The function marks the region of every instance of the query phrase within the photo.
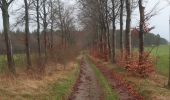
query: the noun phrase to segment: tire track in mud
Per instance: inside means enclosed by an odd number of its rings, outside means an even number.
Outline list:
[[[104,100],[103,97],[103,93],[98,81],[96,76],[95,73],[91,67],[85,59],[82,59],[80,63],[80,74],[79,78],[76,83],[74,87],[74,90],[70,98],[68,99],[71,100]]]

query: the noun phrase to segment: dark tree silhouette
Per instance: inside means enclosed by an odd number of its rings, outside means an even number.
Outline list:
[[[2,9],[3,24],[4,30],[3,28],[4,32],[6,47],[6,51],[8,63],[8,67],[11,73],[16,74],[15,65],[14,64],[13,53],[11,41],[9,33],[10,33],[10,26],[9,28],[10,24],[9,19],[9,14],[8,10],[9,6],[14,0],[6,1],[8,0],[1,0],[0,3],[1,11]]]

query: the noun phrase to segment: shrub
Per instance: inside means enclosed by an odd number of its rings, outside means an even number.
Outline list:
[[[148,52],[145,52],[143,56],[143,58],[142,62],[139,62],[139,57],[138,55],[140,54],[136,53],[132,53],[132,56],[127,58],[125,58],[126,53],[125,55],[124,53],[124,56],[117,56],[116,59],[116,63],[117,65],[122,67],[126,69],[128,71],[132,73],[141,77],[148,77],[153,71],[154,73],[155,68],[154,61],[155,61],[153,57],[150,56]]]
[[[70,61],[74,61],[79,54],[79,49],[78,49],[75,47],[71,47],[67,48],[55,48],[51,49],[48,55],[48,60],[60,63],[64,65],[68,62]]]

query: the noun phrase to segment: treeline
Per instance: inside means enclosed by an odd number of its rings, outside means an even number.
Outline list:
[[[19,30],[18,30],[14,32],[10,32],[11,36],[12,46],[13,44],[13,50],[14,54],[23,54],[25,51],[25,46],[24,41],[25,33]],[[168,41],[160,36],[161,35],[156,35],[152,33],[147,33],[145,34],[144,35],[144,46],[153,46],[164,45],[168,44]],[[78,40],[80,46],[84,46],[83,45],[82,41],[86,41],[87,40],[83,40],[85,36],[83,33],[83,32],[74,31],[72,34],[72,36],[70,42],[70,47],[71,45],[76,43],[75,38],[81,40]],[[38,53],[37,48],[37,42],[36,35],[36,31],[32,32],[30,32],[30,48],[32,53]],[[53,33],[54,44],[52,45],[56,45],[53,47],[59,47],[61,43],[61,31],[59,30]],[[3,35],[3,33],[0,33],[0,54],[5,54],[6,49],[5,46]],[[137,48],[139,43],[138,34],[133,34],[132,32],[132,46],[133,48]],[[118,29],[116,32],[116,42],[119,43],[120,43],[120,34],[119,36],[120,31]],[[50,34],[50,30],[49,29],[47,33],[48,41],[49,41]],[[41,34],[41,43],[43,43],[43,34]],[[117,43],[116,48],[118,48],[121,46],[118,44]],[[125,36],[125,32],[123,32],[123,39]],[[50,44],[48,44],[48,47],[50,47]]]
[[[145,33],[144,36],[144,46],[150,47],[149,46],[151,47],[152,46],[167,45],[168,43],[168,41],[160,36],[159,34],[156,35],[152,33]],[[132,41],[131,41],[133,49],[134,48],[138,48],[139,42],[139,38],[138,40],[139,34],[138,33],[134,33],[132,30],[131,38],[132,36]],[[116,32],[116,43],[120,43],[120,32],[118,29]],[[120,44],[116,44],[118,45],[115,47],[119,48],[120,46]],[[123,32],[123,39],[125,36],[125,32]]]
[[[147,33],[145,34],[144,35],[144,46],[147,47],[156,46],[163,45],[167,45],[168,43],[169,42],[165,39],[161,37],[159,36],[161,35],[156,35],[152,33]],[[136,35],[132,35],[132,46],[137,48],[139,43],[139,39],[135,37],[137,36]]]
[[[130,58],[132,51],[132,46],[140,47],[139,48],[139,58],[142,59],[144,58],[142,56],[144,52],[144,41],[146,43],[148,40],[148,44],[151,45],[149,42],[153,41],[154,42],[153,40],[149,41],[147,38],[150,38],[150,35],[144,35],[150,32],[154,27],[150,27],[148,23],[149,20],[154,16],[155,12],[151,11],[149,14],[145,14],[145,8],[143,5],[144,1],[142,0],[125,0],[127,1],[121,0],[104,0],[106,1],[101,0],[95,1],[97,0],[79,0],[81,6],[81,10],[80,17],[81,21],[84,26],[84,31],[88,32],[91,38],[88,44],[91,48],[98,49],[93,51],[98,51],[98,53],[103,54],[104,58],[109,58],[113,62],[115,62],[116,54],[116,48],[118,45],[122,54],[125,53],[127,57],[125,58]],[[139,9],[139,17],[140,17],[139,21],[139,25],[134,28],[131,27],[132,19],[132,14],[135,9]],[[115,30],[120,29],[119,33]],[[125,28],[124,30],[124,26],[126,26]],[[126,21],[123,20],[126,19]],[[146,41],[144,40],[147,39]]]
[[[96,57],[106,61],[110,61],[113,63],[119,63],[129,71],[134,71],[132,72],[143,76],[147,76],[152,72],[154,67],[151,59],[150,58],[150,54],[147,54],[149,53],[145,51],[145,45],[151,45],[160,43],[158,39],[152,34],[153,35],[148,34],[154,27],[150,27],[149,20],[158,12],[154,11],[156,8],[156,6],[153,6],[153,10],[149,11],[146,11],[144,4],[144,0],[78,0],[81,6],[80,18],[82,23],[84,26],[84,32],[85,30],[89,34],[88,38],[87,45],[90,51],[90,54]],[[139,17],[137,26],[132,28],[131,26],[133,15],[133,13],[137,8],[138,14],[135,15]],[[134,47],[138,48],[138,53],[133,52],[132,47]],[[119,33],[117,30],[120,29]],[[162,42],[162,38],[160,41]]]
[[[73,44],[73,36],[72,34],[75,30],[75,22],[74,24],[75,19],[73,15],[74,9],[74,7],[68,6],[67,6],[60,0],[0,0],[0,6],[2,14],[3,28],[3,33],[0,38],[2,47],[0,47],[0,52],[7,55],[8,68],[11,73],[15,75],[16,75],[16,70],[15,66],[14,57],[13,58],[14,53],[23,53],[26,55],[27,69],[30,70],[32,66],[31,53],[33,50],[34,54],[38,54],[38,61],[37,61],[40,65],[39,69],[40,73],[45,71],[45,63],[46,63],[48,59],[47,58],[51,55],[53,55],[52,51],[55,51],[52,49],[63,49],[63,50],[69,47]],[[16,23],[13,25],[11,25],[9,20],[11,15],[9,14],[10,10],[9,8],[13,8],[12,4],[16,1],[17,2],[21,2],[21,6],[14,10],[13,11],[14,16],[17,17],[13,21]],[[11,32],[11,27],[9,26],[13,26],[14,29],[20,27],[20,28],[24,28],[24,32]],[[33,32],[30,31],[30,26],[34,27],[35,31]]]
[[[19,30],[18,30],[14,32],[10,32],[11,39],[13,47],[13,53],[16,54],[24,54],[25,52],[25,39],[24,41],[25,36],[25,32],[23,32]],[[34,32],[30,32],[30,52],[34,54],[38,53],[37,46],[38,46],[37,42],[36,31],[32,31]],[[53,40],[54,44],[53,45],[54,47],[58,47],[61,48],[61,31],[59,30],[55,31],[53,33]],[[3,33],[0,33],[0,54],[2,55],[6,54],[6,49]],[[75,37],[74,33],[76,32],[72,33],[69,43],[69,46],[73,46],[71,45],[75,44]],[[48,41],[51,41],[50,40],[49,38],[51,34],[49,29],[47,32]],[[40,41],[41,39],[41,44],[43,44],[43,35],[42,33],[40,37],[41,37]],[[48,42],[47,47],[50,48],[50,46],[49,42]],[[42,47],[43,49],[44,47],[44,45],[42,45]],[[45,51],[42,49],[42,53],[43,52]]]

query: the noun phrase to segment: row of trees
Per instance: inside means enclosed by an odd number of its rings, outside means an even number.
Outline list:
[[[144,11],[145,7],[143,7],[142,2],[143,4],[143,0],[97,0],[79,0],[79,3],[80,1],[82,7],[82,11],[81,15],[85,15],[80,17],[82,18],[84,22],[87,29],[91,27],[96,27],[89,30],[93,33],[94,33],[93,43],[91,43],[99,48],[99,52],[102,54],[108,51],[109,53],[109,57],[113,60],[111,61],[115,62],[116,46],[116,35],[115,37],[116,31],[116,26],[119,21],[120,24],[120,28],[119,26],[120,32],[120,50],[122,53],[126,52],[128,58],[131,54],[131,17],[133,9],[137,7],[137,5],[139,5],[140,16],[139,33],[140,34],[139,37],[140,42],[139,47],[140,55],[142,55],[144,51],[143,40],[143,36],[145,32],[144,25],[145,27],[145,16]],[[125,39],[125,43],[123,42],[124,22],[125,15],[126,15],[126,20]],[[110,29],[112,29],[113,30],[111,32]],[[125,52],[124,50],[125,47]]]
[[[96,50],[100,56],[105,59],[110,59],[114,64],[116,61],[116,44],[117,46],[116,39],[116,30],[120,28],[120,43],[117,43],[120,45],[121,57],[125,56],[125,59],[128,60],[131,58],[132,51],[131,40],[131,29],[132,31],[131,25],[132,13],[137,7],[140,15],[139,24],[136,29],[138,36],[139,42],[138,47],[139,45],[139,66],[143,64],[144,56],[144,34],[149,32],[154,27],[148,28],[147,22],[155,13],[152,11],[148,14],[145,13],[145,8],[143,5],[144,1],[142,0],[92,0],[79,0],[82,10],[80,18],[84,24],[86,29],[92,33],[93,37],[89,43],[96,53]],[[124,30],[124,18],[126,18],[125,29],[125,31]],[[119,24],[119,28],[117,27],[117,23],[121,23]],[[125,32],[125,33],[125,37],[123,37],[123,32]]]
[[[88,31],[92,37],[88,43],[88,45],[92,51],[93,53],[97,53],[102,58],[111,60],[114,64],[116,61],[116,45],[119,44],[120,47],[119,47],[122,58],[124,55],[127,62],[131,57],[132,55],[131,37],[131,33],[135,31],[133,31],[134,29],[137,34],[138,38],[138,46],[139,50],[138,55],[138,59],[139,73],[145,72],[144,71],[148,68],[143,64],[147,63],[149,54],[146,55],[144,49],[144,34],[146,34],[154,28],[154,27],[149,28],[148,23],[148,22],[152,17],[158,13],[155,10],[158,4],[154,5],[154,8],[150,11],[146,11],[150,13],[146,13],[144,5],[145,0],[79,0],[81,7],[82,12],[80,14],[80,18],[85,28],[85,31]],[[139,16],[139,23],[137,27],[135,28],[131,28],[132,12],[137,8],[138,8]],[[116,43],[116,38],[115,33],[117,29],[120,29],[119,33],[120,37],[119,42],[120,43]],[[124,30],[125,30],[125,37],[123,37],[123,34]],[[124,22],[125,17],[126,18],[126,22],[124,23]],[[120,27],[115,27],[118,26],[119,22]],[[125,29],[124,29],[124,25],[125,23]],[[159,40],[158,38],[157,43]],[[125,66],[128,67],[130,66]]]
[[[39,58],[39,60],[45,59],[46,62],[48,54],[48,49],[53,49],[54,47],[54,38],[53,34],[58,30],[59,30],[61,34],[61,38],[62,42],[61,43],[61,47],[64,48],[68,47],[67,43],[70,43],[71,39],[71,32],[75,30],[74,23],[74,17],[72,16],[73,8],[64,6],[64,3],[59,0],[24,0],[24,4],[18,9],[14,12],[18,14],[16,22],[14,26],[19,26],[21,29],[24,22],[25,32],[25,52],[27,60],[27,69],[31,69],[32,64],[31,60],[30,47],[30,26],[34,26],[35,25],[37,26],[36,30],[37,38],[37,42],[38,46],[37,46]],[[7,58],[9,71],[14,74],[16,74],[15,66],[14,62],[12,45],[10,35],[10,31],[9,12],[9,6],[16,0],[0,0],[0,7],[2,12],[3,20],[3,33],[5,37],[6,49]],[[43,43],[41,42],[42,40],[41,36],[43,36]],[[40,70],[44,70],[44,66],[43,68]]]

